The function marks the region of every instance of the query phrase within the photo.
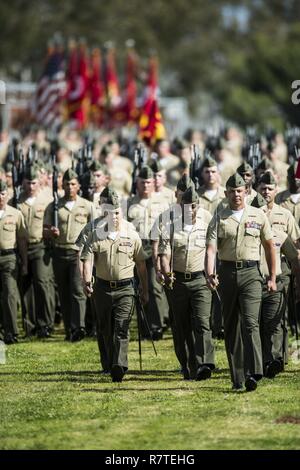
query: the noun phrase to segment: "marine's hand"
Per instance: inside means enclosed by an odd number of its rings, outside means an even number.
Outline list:
[[[277,290],[276,279],[272,278],[269,278],[267,282],[267,288],[268,292],[276,292]]]
[[[92,293],[93,293],[93,289],[92,282],[86,282],[83,287],[84,292],[87,297],[91,297]]]
[[[162,275],[161,271],[157,271],[156,274],[156,279],[159,284],[164,285],[165,283],[165,278],[163,274]]]
[[[50,230],[53,237],[55,238],[59,237],[60,233],[59,229],[53,226],[52,225]]]
[[[218,275],[214,274],[211,274],[206,277],[207,286],[210,290],[214,290],[219,286],[219,282]]]

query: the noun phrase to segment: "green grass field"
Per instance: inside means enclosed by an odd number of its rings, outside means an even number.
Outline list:
[[[58,334],[50,341],[27,340],[8,348],[6,365],[0,365],[0,449],[107,449],[111,450],[132,449],[174,450],[219,449],[300,449],[300,364],[290,363],[285,372],[274,380],[263,379],[255,393],[232,393],[223,342],[217,342],[217,370],[210,380],[204,382],[184,381],[180,376],[170,336],[157,343],[158,357],[154,356],[150,342],[143,342],[143,371],[139,372],[138,346],[136,341],[130,342],[129,371],[122,384],[112,384],[110,378],[99,374],[97,342],[86,340],[78,344],[64,343],[62,334]]]

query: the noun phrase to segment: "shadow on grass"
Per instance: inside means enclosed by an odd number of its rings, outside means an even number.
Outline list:
[[[92,393],[97,393],[101,394],[112,393],[121,391],[128,392],[160,392],[169,391],[196,392],[196,388],[190,389],[184,386],[180,387],[170,387],[152,388],[154,387],[148,388],[136,388],[123,386],[129,381],[125,380],[122,385],[110,383],[113,385],[109,388],[86,388],[79,391],[85,393],[87,392]],[[228,389],[224,388],[212,387],[201,387],[201,392],[212,392],[228,394],[235,394],[236,396],[241,395],[248,392],[243,392],[237,393],[229,388]]]
[[[12,372],[0,372],[0,381],[2,376],[7,377],[21,376],[26,375],[27,377],[26,381],[33,382],[67,382],[90,383],[99,383],[99,380],[106,377],[98,370],[57,370],[59,371],[43,372],[34,371]],[[180,371],[176,369],[177,370],[129,370],[126,375],[126,381],[152,382],[165,380],[170,381],[177,381],[182,379]],[[227,379],[228,375],[221,374],[225,372],[229,373],[227,369],[220,369],[212,374],[211,380]],[[28,378],[32,375],[32,379]]]

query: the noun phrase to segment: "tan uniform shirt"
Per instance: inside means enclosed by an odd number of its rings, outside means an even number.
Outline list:
[[[100,204],[100,194],[102,193],[94,193],[93,196],[93,200],[92,202],[93,206],[94,218],[96,218],[101,217],[102,213],[102,212]]]
[[[198,209],[196,221],[191,230],[192,231],[186,230],[182,226],[182,230],[175,231],[174,235],[173,262],[173,270],[180,272],[196,272],[204,270],[204,263],[206,247],[206,237],[207,231],[211,218],[211,216],[209,212],[202,209]],[[163,233],[159,243],[158,254],[171,254],[170,240],[164,238]]]
[[[273,238],[273,234],[268,220],[265,214],[259,209],[246,205],[240,223],[235,219],[230,208],[226,208],[215,214],[209,226],[207,234],[207,244],[213,244],[217,246],[219,259],[226,261],[249,260],[260,261],[261,242],[265,240],[269,240]]]
[[[246,196],[246,202],[248,205],[252,205],[251,204],[257,195],[257,193],[252,187],[250,192],[251,193]]]
[[[206,190],[204,186],[200,187],[198,192],[199,198],[199,203],[200,207],[208,211],[212,214],[213,214],[216,209],[221,201],[225,198],[225,188],[221,186],[218,187],[216,194],[210,195],[210,193]]]
[[[274,167],[274,169],[278,179],[277,181],[279,186],[281,190],[285,190],[287,187],[287,172],[289,165],[279,160],[278,160],[274,162],[273,161]]]
[[[298,258],[298,252],[293,242],[286,232],[274,230],[273,233],[273,245],[275,249],[276,257],[276,277],[282,273],[281,268],[281,254],[285,255],[288,260],[292,261]],[[262,250],[261,262],[260,267],[262,274],[268,276],[269,272],[264,250]]]
[[[267,206],[260,207],[262,211],[263,210],[267,217],[273,230],[280,231],[287,233],[293,242],[297,241],[300,237],[300,228],[297,224],[291,212],[275,203],[270,211]]]
[[[224,149],[220,150],[225,155],[225,159],[221,162],[218,163],[218,170],[220,174],[221,180],[221,185],[225,187],[227,182],[228,178],[236,172],[236,170],[240,164],[240,161],[232,156],[232,154],[231,154]]]
[[[291,194],[289,190],[288,190],[280,192],[275,199],[276,203],[283,207],[291,212],[295,219],[297,224],[300,226],[300,197],[298,201],[298,202],[295,203],[291,198]]]
[[[122,198],[127,197],[125,198],[129,197],[131,191],[132,183],[132,179],[130,175],[125,169],[120,167],[120,168],[113,167],[109,172],[110,177],[110,181],[109,185],[117,192],[118,196]]]
[[[165,202],[169,205],[171,205],[175,203],[176,201],[175,192],[169,188],[165,187],[164,186],[161,192],[157,192],[155,193],[157,196],[162,198],[164,202]]]
[[[133,172],[133,164],[131,160],[129,158],[121,156],[116,156],[113,160],[113,161],[112,165],[113,169],[117,169],[121,168],[125,170],[131,176]]]
[[[134,226],[138,232],[142,240],[143,244],[143,248],[149,259],[152,254],[151,242],[150,238],[151,230],[155,221],[159,216],[162,212],[168,210],[168,204],[161,198],[163,197],[157,195],[157,193],[153,193],[153,195],[148,199],[140,199],[138,195],[135,196],[129,199],[128,204],[128,221],[132,222]]]
[[[96,229],[89,236],[85,244],[82,252],[81,259],[87,259],[94,252],[94,264],[96,268],[96,276],[107,281],[128,279],[134,277],[134,267],[136,262],[143,261],[146,257],[142,247],[142,242],[138,234],[126,220],[122,221],[121,229],[116,238],[113,238],[109,232],[104,239],[99,239]]]
[[[7,205],[1,218],[0,219],[0,250],[4,250],[15,249],[17,246],[17,238],[26,238],[26,232],[23,215],[20,211],[8,205]]]
[[[102,231],[107,223],[107,218],[104,216],[100,216],[86,224],[81,231],[76,241],[76,244],[80,250],[83,248],[87,241],[90,235],[94,230],[101,238]],[[135,230],[134,226],[131,223],[124,220],[124,224],[125,224],[133,230]]]
[[[28,201],[28,200],[24,194],[18,206],[23,215],[29,244],[33,244],[41,242],[43,239],[43,226],[44,214],[47,207],[51,201],[53,197],[47,197],[41,191],[36,197],[32,205]]]
[[[67,200],[64,198],[59,199],[58,204],[58,227],[60,231],[59,237],[55,238],[55,246],[62,248],[78,250],[80,249],[76,246],[76,241],[83,227],[91,220],[92,208],[92,203],[78,196],[76,197],[75,203],[71,210],[66,206]],[[53,213],[53,202],[46,208],[44,219],[44,225],[52,225]]]

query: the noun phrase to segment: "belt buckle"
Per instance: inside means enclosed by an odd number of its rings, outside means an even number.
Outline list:
[[[243,267],[243,261],[236,261],[236,269],[242,269]]]
[[[184,274],[185,280],[191,280],[192,275],[191,274],[190,272],[185,272]]]
[[[116,289],[117,287],[117,281],[109,281],[110,285],[111,290],[112,289]]]

